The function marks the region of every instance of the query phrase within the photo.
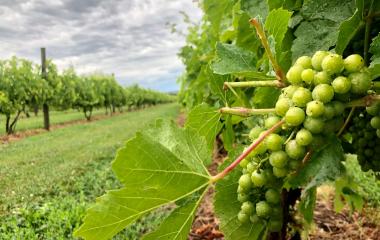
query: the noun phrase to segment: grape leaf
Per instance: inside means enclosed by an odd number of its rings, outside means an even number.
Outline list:
[[[256,63],[257,59],[254,53],[234,45],[229,44],[217,43],[216,48],[216,56],[214,61],[211,67],[215,73],[220,75],[231,74],[253,78],[266,79],[273,79],[273,77],[267,76],[263,73],[258,71],[256,68]]]
[[[373,54],[373,55],[371,58],[371,62],[369,70],[370,70],[372,77],[372,79],[374,79],[378,77],[380,77],[380,32],[379,35],[374,38],[370,46],[369,52]]]
[[[233,6],[235,1],[223,0],[204,0],[203,3],[203,8],[206,15],[211,23],[212,29],[215,35],[218,35],[220,30],[220,26],[223,18],[224,17],[226,12],[230,12],[230,11]]]
[[[331,0],[327,1],[323,0],[314,0],[312,1],[305,1],[303,5],[301,10],[301,14],[308,20],[312,20],[321,19],[329,20],[335,22],[341,22],[345,20],[353,15],[353,11],[355,8],[355,0]]]
[[[365,21],[363,21],[364,16],[363,15],[364,4],[363,0],[357,0],[356,3],[357,8],[353,16],[346,20],[340,25],[339,30],[338,38],[335,50],[336,52],[337,53],[342,55],[345,49],[351,40],[358,32],[361,29],[365,26]]]
[[[224,234],[224,238],[227,240],[249,240],[262,239],[261,237],[266,227],[261,223],[255,224],[247,223],[243,224],[237,219],[237,215],[240,210],[241,204],[237,199],[238,180],[241,174],[241,172],[236,169],[223,179],[217,182],[215,190],[214,206],[216,215],[220,221],[220,227]],[[228,164],[232,162],[237,155],[242,152],[242,148],[240,147],[229,154],[230,159],[225,162],[221,165],[220,169],[224,169]]]
[[[184,127],[197,131],[199,135],[204,136],[207,142],[207,145],[210,150],[213,149],[215,139],[217,135],[220,131],[223,125],[220,120],[221,118],[221,114],[217,108],[211,107],[204,103],[199,105],[192,109],[188,116],[187,120]]]
[[[247,13],[251,18],[254,18],[258,16],[262,17],[262,19],[265,19],[269,11],[267,1],[257,0],[241,0],[241,9]]]
[[[187,239],[191,228],[195,213],[203,197],[199,197],[197,198],[192,198],[183,205],[177,208],[171,213],[169,217],[164,220],[156,231],[148,234],[143,237],[142,240],[155,240],[159,239],[164,240],[168,240]],[[199,191],[204,193],[201,194],[204,195],[207,191],[207,187]]]
[[[255,107],[256,108],[273,108],[281,92],[280,90],[276,88],[266,87],[257,87],[259,88],[255,88],[255,91],[253,99],[253,104]]]
[[[353,210],[357,210],[361,211],[364,203],[363,197],[359,194],[357,192],[358,188],[358,184],[349,176],[347,175],[343,175],[343,176],[336,180],[335,183],[335,190],[334,207],[336,212],[341,212],[345,205],[344,201],[349,204],[350,208]]]
[[[304,218],[309,224],[312,223],[313,220],[314,210],[316,203],[317,190],[316,187],[312,187],[302,193],[301,200],[299,206],[299,210],[301,214],[302,214]]]
[[[320,151],[314,153],[311,158],[299,172],[289,178],[285,184],[285,186],[289,186],[294,188],[303,187],[305,191],[313,187],[318,186],[323,183],[327,181],[334,181],[338,177],[343,174],[345,170],[342,162],[345,158],[343,149],[339,141],[336,137],[330,137],[332,138],[326,139],[327,143]]]
[[[278,57],[282,50],[282,43],[286,33],[288,29],[288,23],[291,17],[292,13],[286,10],[282,9],[273,9],[269,14],[266,19],[265,24],[265,28],[268,34],[273,36],[275,41],[275,47],[277,55]]]
[[[211,152],[207,149],[205,140],[189,129],[179,129],[174,127],[175,123],[171,122],[157,121],[156,125],[145,131],[139,132],[126,143],[125,147],[119,150],[112,167],[118,178],[125,185],[122,189],[110,191],[105,195],[99,198],[94,206],[88,210],[82,226],[73,235],[89,239],[108,239],[145,214],[158,208],[186,198],[197,192],[202,191],[209,183],[209,175],[203,163],[207,162],[204,158],[210,158]],[[169,138],[177,135],[173,140]],[[193,166],[198,164],[200,167]]]

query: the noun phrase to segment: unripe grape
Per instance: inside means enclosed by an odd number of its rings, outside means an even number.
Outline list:
[[[329,52],[325,51],[317,51],[312,57],[312,65],[314,69],[318,70],[322,70],[322,66],[321,65],[324,58],[329,55]]]
[[[321,133],[323,131],[324,127],[324,121],[321,119],[320,118],[306,117],[306,118],[303,124],[305,128],[311,132],[311,133],[316,134]]]
[[[315,87],[312,92],[312,96],[314,100],[318,100],[324,103],[330,102],[333,99],[334,95],[334,91],[333,87],[327,84],[320,84]]]
[[[282,137],[277,134],[272,133],[265,139],[267,148],[272,151],[276,151],[281,149],[284,141]]]
[[[296,170],[300,167],[301,163],[301,161],[294,159],[293,159],[289,161],[289,165],[288,163],[290,169],[292,170]]]
[[[275,108],[276,114],[281,115],[279,116],[284,116],[290,107],[291,105],[290,99],[286,98],[283,98],[279,99],[276,103]]]
[[[296,60],[296,61],[294,65],[298,65],[306,69],[307,68],[312,68],[312,62],[310,57],[308,56],[302,56],[300,57]]]
[[[249,215],[241,211],[239,212],[237,217],[240,222],[245,223],[249,221]]]
[[[355,94],[366,94],[369,89],[371,88],[371,84],[372,84],[370,75],[366,72],[356,72],[358,73],[353,73],[349,75],[349,78],[351,82],[351,92]]]
[[[315,74],[313,70],[311,69],[306,69],[302,71],[301,76],[302,80],[306,83],[308,84],[312,84],[313,83]]]
[[[256,215],[251,215],[250,218],[251,223],[253,223],[255,225],[262,221],[260,218],[261,217],[259,217],[255,214]]]
[[[351,88],[351,81],[347,78],[342,76],[338,76],[340,77],[335,78],[332,83],[332,87],[333,87],[335,92],[341,94],[343,94],[349,92]]]
[[[288,161],[288,155],[283,151],[274,151],[276,152],[272,152],[269,158],[269,160],[270,164],[274,167],[281,168],[285,167]]]
[[[259,137],[260,134],[264,131],[265,131],[265,129],[258,126],[255,126],[254,129],[253,127],[249,133],[249,137],[251,141]]]
[[[276,204],[280,203],[281,197],[280,193],[278,193],[280,192],[274,189],[268,189],[265,194],[265,198],[267,202],[272,204]]]
[[[345,109],[345,105],[342,102],[338,101],[334,101],[332,102],[331,102],[334,108],[335,114],[336,115],[338,116],[343,114]]]
[[[302,146],[306,146],[312,143],[313,139],[313,136],[311,132],[306,129],[302,129],[298,131],[296,135],[296,140],[297,144]]]
[[[252,215],[250,214],[254,213],[255,209],[255,207],[253,203],[249,201],[244,202],[241,206],[241,212],[246,213],[244,214]]]
[[[260,187],[266,184],[267,180],[265,175],[263,173],[259,173],[257,170],[253,172],[251,176],[251,181],[256,187]]]
[[[331,82],[331,78],[326,72],[322,71],[323,72],[319,72],[315,74],[314,79],[313,81],[314,85],[325,84],[330,84]]]
[[[238,193],[238,201],[240,202],[244,202],[249,200],[249,195],[245,193]]]
[[[380,116],[375,116],[374,118],[373,116],[370,122],[371,126],[376,129],[380,129]]]
[[[287,80],[292,84],[296,85],[302,83],[302,80],[301,75],[303,70],[304,70],[301,66],[297,65],[293,66],[292,66],[288,71],[286,75]]]
[[[377,129],[376,132],[377,137],[380,138],[380,129]]]
[[[305,107],[308,102],[312,100],[312,95],[310,91],[310,90],[307,89],[302,87],[299,87],[294,93],[292,99],[293,103],[298,107]]]
[[[305,118],[305,113],[301,108],[295,107],[290,107],[285,116],[285,119],[286,123],[292,126],[297,126],[303,123],[303,122]]]
[[[285,168],[281,168],[273,167],[273,172],[274,176],[278,177],[279,178],[285,177],[288,173],[288,170]]]
[[[327,119],[331,119],[336,115],[334,105],[332,103],[328,103],[324,105],[324,117]]]
[[[250,174],[246,174],[242,175],[239,179],[239,184],[242,188],[247,189],[251,188],[252,184],[251,179],[249,175]]]
[[[265,201],[261,201],[256,204],[256,212],[257,216],[262,217],[269,217],[271,213],[271,206]]]
[[[308,103],[307,102],[306,113],[308,116],[317,117],[322,116],[324,114],[325,110],[324,104],[320,101],[312,101]]]
[[[281,220],[275,219],[270,219],[268,224],[268,228],[270,232],[277,232],[281,231],[282,227],[282,223],[283,224]]]
[[[366,108],[367,113],[372,116],[376,116],[376,115],[380,114],[380,104],[376,102],[377,103],[374,103],[371,105],[367,107]]]
[[[252,157],[253,157],[259,154],[262,154],[266,152],[267,151],[267,147],[266,146],[265,141],[262,141],[262,142],[258,144],[254,150],[247,156]],[[251,142],[253,142],[257,141],[257,139],[256,139]]]
[[[271,116],[267,118],[266,118],[264,122],[264,125],[266,129],[269,129],[281,120],[279,117],[275,116]]]
[[[283,95],[286,97],[291,99],[295,91],[300,87],[297,86],[291,85],[287,87],[282,90],[283,91]]]
[[[303,158],[306,152],[306,151],[305,147],[298,144],[297,144],[296,140],[290,140],[286,145],[285,150],[288,156],[294,159],[298,159]]]
[[[351,54],[353,55],[350,55],[344,59],[344,67],[346,71],[351,73],[353,72],[357,72],[361,70],[363,68],[364,64],[364,60],[360,55],[356,54]]]
[[[255,169],[256,171],[257,165],[257,163],[251,162],[249,162],[246,167],[247,173],[251,174]]]
[[[344,69],[344,65],[343,61],[342,56],[341,56],[337,54],[330,54],[324,58],[321,65],[323,70],[330,74],[330,75],[339,73]]]
[[[242,168],[246,168],[248,163],[249,163],[249,160],[246,158],[242,160],[239,164]]]

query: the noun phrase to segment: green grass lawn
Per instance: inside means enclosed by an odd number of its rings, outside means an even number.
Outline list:
[[[51,125],[59,124],[72,121],[79,120],[85,120],[83,112],[71,109],[66,111],[50,111],[50,121]],[[21,115],[16,127],[16,132],[18,132],[32,129],[43,128],[43,113],[40,111],[37,117],[32,112],[28,119],[25,115]],[[93,116],[105,114],[105,109],[97,109],[93,111]],[[0,135],[5,135],[5,121],[0,121],[1,125],[0,126]]]
[[[74,125],[26,138],[0,147],[0,239],[70,239],[73,229],[79,225],[85,209],[99,196],[109,189],[119,186],[111,171],[110,164],[118,148],[140,128],[157,118],[174,118],[178,115],[179,107],[175,104],[166,104],[135,112],[131,112],[86,124]],[[119,238],[136,239],[136,236],[148,227],[140,223],[131,227]],[[155,226],[164,213],[159,213],[148,216],[149,228]]]

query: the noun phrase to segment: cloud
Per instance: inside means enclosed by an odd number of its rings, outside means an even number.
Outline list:
[[[72,65],[81,73],[87,73],[93,71],[101,71],[115,74],[120,83],[127,85],[134,83],[138,83],[143,86],[161,90],[177,90],[176,80],[183,70],[183,66],[176,55],[179,49],[185,42],[184,37],[178,34],[172,34],[167,24],[172,23],[176,24],[178,29],[182,31],[186,30],[180,11],[186,12],[194,22],[201,18],[201,12],[193,1],[189,0],[88,0],[84,1],[72,0],[3,0],[0,9],[0,40],[2,44],[0,51],[0,58],[6,58],[14,55],[30,59],[39,63],[40,47],[46,47],[48,56],[62,69]]]

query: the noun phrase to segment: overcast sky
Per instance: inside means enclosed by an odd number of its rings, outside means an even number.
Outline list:
[[[39,63],[40,59],[40,47],[46,47],[48,58],[52,58],[60,69],[73,65],[80,74],[95,71],[101,71],[107,73],[114,73],[121,84],[126,85],[136,82],[145,87],[166,91],[177,90],[176,80],[183,70],[183,66],[176,55],[179,49],[184,43],[184,37],[177,34],[172,34],[170,28],[166,23],[177,24],[180,31],[186,30],[180,10],[186,12],[194,22],[199,21],[201,14],[197,4],[191,0],[0,0],[0,58],[7,58],[13,55],[30,59]]]

